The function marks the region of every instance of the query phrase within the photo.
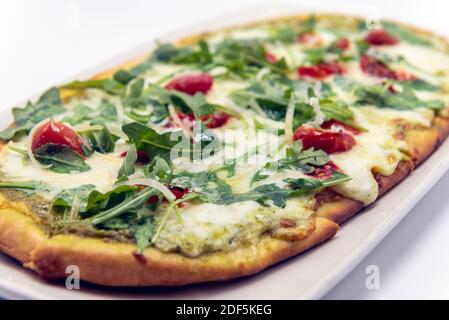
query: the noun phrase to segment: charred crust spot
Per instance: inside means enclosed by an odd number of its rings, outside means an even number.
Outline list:
[[[133,256],[136,260],[138,262],[142,264],[146,264],[147,263],[147,259],[146,258],[143,254],[139,253],[136,251],[135,250],[132,254]]]
[[[378,173],[373,173],[373,175],[378,185],[379,189],[383,189],[384,184],[383,183],[382,175]]]

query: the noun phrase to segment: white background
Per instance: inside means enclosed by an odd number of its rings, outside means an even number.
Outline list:
[[[165,33],[211,17],[261,3],[253,0],[172,0],[154,1],[132,0],[123,1],[53,0],[28,1],[20,0],[0,0],[0,111],[20,101],[68,78],[104,60]],[[324,297],[327,299],[376,299],[449,298],[449,213],[449,177],[447,173],[439,182],[375,250],[339,284]],[[366,15],[388,17],[410,22],[449,35],[449,1],[335,1],[315,1],[303,8],[354,13]],[[370,265],[377,265],[380,269],[380,290],[368,290],[365,286],[365,268]],[[288,3],[301,6],[300,1],[287,1],[271,0],[262,3]]]

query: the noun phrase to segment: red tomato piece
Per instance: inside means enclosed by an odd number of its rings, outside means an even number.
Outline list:
[[[310,77],[316,79],[323,79],[331,75],[336,74],[343,74],[345,70],[344,70],[343,66],[336,62],[322,62],[318,64],[311,66],[302,66],[298,68],[298,73],[299,77]]]
[[[188,189],[184,189],[177,187],[169,187],[169,189],[174,195],[176,199],[180,199],[181,198],[186,194],[190,193],[190,190]],[[147,201],[147,203],[151,204],[156,203],[159,199],[159,197],[157,196],[151,196]],[[180,207],[184,204],[182,203],[177,206],[181,206]],[[165,198],[164,201],[166,202]]]
[[[194,95],[199,92],[206,94],[211,88],[213,84],[213,78],[209,74],[205,73],[200,73],[196,74],[188,74],[177,77],[170,81],[164,88],[171,90],[176,90],[190,95]]]
[[[49,120],[48,122],[40,126],[34,133],[31,145],[32,151],[46,144],[52,143],[58,145],[63,145],[68,147],[79,154],[85,156],[82,146],[83,142],[82,138],[71,128],[61,123],[57,122],[53,120]]]
[[[385,63],[373,57],[365,55],[363,55],[360,59],[360,66],[363,72],[376,77],[388,78],[389,79],[396,79],[396,75],[395,71],[391,70]]]
[[[364,39],[369,45],[375,46],[394,45],[398,43],[399,41],[398,39],[383,29],[378,29],[370,32]]]
[[[321,126],[321,127],[325,129],[329,129],[334,126],[335,126],[349,132],[358,135],[356,134],[360,134],[360,130],[344,123],[332,119],[332,120],[325,121]]]
[[[300,43],[309,43],[320,40],[319,39],[319,37],[313,32],[300,32],[302,33],[298,34],[297,41]]]
[[[144,152],[140,150],[138,150],[137,153],[137,158],[136,162],[140,164],[145,164],[149,162],[149,158],[147,154]],[[127,151],[125,151],[120,154],[121,157],[126,157],[127,153]]]
[[[170,191],[175,195],[176,199],[179,199],[183,197],[184,195],[189,193],[191,191],[188,189],[184,189],[177,187],[169,187]]]
[[[391,79],[402,81],[409,81],[416,80],[416,77],[412,74],[411,74],[404,70],[393,70],[388,67],[385,63],[371,56],[363,55],[360,59],[360,66],[362,71],[372,76]]]
[[[350,45],[350,43],[348,39],[346,38],[340,38],[340,39],[334,42],[333,47],[344,51],[345,50],[349,49]]]
[[[265,59],[268,63],[273,64],[277,62],[277,57],[275,55],[268,51],[265,51]]]
[[[304,149],[314,148],[322,150],[329,154],[347,151],[351,149],[356,143],[355,139],[348,132],[342,131],[337,132],[315,128],[310,126],[304,125],[295,130],[294,136],[294,140],[302,140],[303,145]]]
[[[218,112],[216,113],[210,114],[202,116],[201,115],[201,120],[206,123],[206,126],[211,129],[221,127],[226,124],[229,119],[229,115],[223,112]]]
[[[339,168],[331,161],[328,162],[328,163],[323,166],[315,168],[315,169],[312,173],[308,174],[319,179],[324,179],[324,180],[328,179],[332,176],[334,172],[339,170]]]

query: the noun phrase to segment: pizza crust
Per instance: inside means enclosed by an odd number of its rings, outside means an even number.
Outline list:
[[[111,242],[99,239],[83,237],[75,235],[59,235],[50,237],[25,203],[13,203],[0,195],[0,250],[21,262],[44,278],[57,279],[67,277],[66,268],[70,265],[79,266],[81,279],[93,283],[109,286],[130,286],[181,285],[200,282],[225,280],[253,274],[281,261],[305,251],[333,237],[341,224],[362,209],[363,205],[358,201],[341,196],[331,191],[320,194],[319,207],[314,222],[315,227],[306,235],[297,235],[300,240],[290,241],[277,239],[266,233],[256,245],[241,248],[228,252],[224,251],[206,254],[196,258],[191,258],[175,253],[165,253],[153,248],[146,249],[143,255],[136,255],[136,246],[132,244]],[[411,160],[400,162],[392,176],[378,176],[380,196],[392,188],[410,174],[413,168],[421,163],[433,152],[449,133],[449,119],[437,115],[431,128],[408,128],[405,132],[405,138],[412,147],[410,154]],[[118,69],[132,66],[142,61],[145,57],[139,57],[121,66],[106,71],[93,77],[98,78],[110,76]],[[61,90],[62,99],[78,94],[77,90]],[[196,40],[198,36],[182,39],[179,43],[185,45]],[[304,16],[283,18],[279,20],[304,19]],[[324,17],[342,17],[335,15],[320,15]]]

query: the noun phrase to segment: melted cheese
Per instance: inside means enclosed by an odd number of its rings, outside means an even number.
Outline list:
[[[85,161],[91,168],[91,170],[79,173],[57,173],[50,170],[37,167],[31,164],[25,164],[21,155],[5,147],[1,149],[0,156],[0,168],[2,176],[6,178],[10,181],[29,181],[42,182],[46,184],[51,188],[56,190],[76,188],[87,184],[91,184],[95,185],[96,189],[101,192],[106,192],[110,190],[117,178],[118,172],[123,162],[123,158],[97,153],[95,153]]]
[[[308,219],[314,212],[310,209],[312,200],[305,198],[298,198],[287,202],[287,206],[283,209],[275,207],[264,207],[253,201],[242,202],[224,206],[208,203],[189,205],[182,210],[183,223],[179,224],[173,214],[170,218],[155,244],[156,247],[165,251],[179,251],[187,256],[194,257],[204,252],[210,252],[222,250],[228,251],[240,246],[252,245],[263,233],[279,225],[281,219],[291,219],[297,222],[298,226],[306,225]]]
[[[380,109],[373,107],[362,107],[358,108],[351,108],[355,115],[355,122],[368,131],[355,136],[357,144],[350,151],[330,155],[331,160],[345,173],[350,176],[352,180],[341,185],[334,187],[338,192],[350,198],[358,200],[367,205],[375,201],[378,195],[378,185],[373,176],[372,171],[388,176],[393,173],[399,161],[403,159],[403,154],[401,150],[407,150],[407,145],[405,141],[395,138],[395,120],[404,120],[410,123],[414,123],[426,126],[430,126],[433,116],[433,112],[425,109],[420,109],[413,111],[400,111],[388,109]]]

